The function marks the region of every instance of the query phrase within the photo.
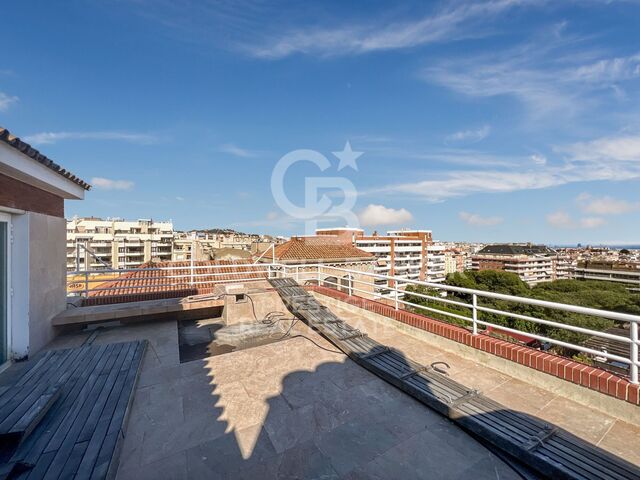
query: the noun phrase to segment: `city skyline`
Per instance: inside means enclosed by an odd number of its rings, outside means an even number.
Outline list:
[[[529,241],[548,244],[639,244],[640,119],[640,38],[634,20],[640,12],[637,2],[570,2],[559,6],[545,1],[495,1],[393,7],[375,1],[364,13],[360,8],[336,3],[304,7],[284,3],[270,7],[248,1],[230,5],[198,4],[184,10],[168,2],[155,3],[152,11],[147,2],[87,2],[80,5],[43,5],[35,11],[26,4],[8,6],[8,15],[29,18],[33,28],[26,30],[17,22],[5,26],[0,38],[12,53],[0,63],[0,124],[94,185],[85,202],[69,203],[67,215],[172,219],[178,229],[229,227],[242,231],[288,236],[303,232],[303,222],[289,217],[274,200],[270,186],[272,170],[281,157],[296,149],[313,149],[331,161],[327,174],[345,176],[358,189],[356,211],[363,229],[384,231],[403,227],[432,229],[437,240],[492,242]],[[302,200],[304,176],[318,176],[318,168],[303,164],[289,171],[285,186],[292,200]],[[349,166],[331,152],[346,151],[345,142],[362,155]],[[344,226],[338,220],[326,226]]]

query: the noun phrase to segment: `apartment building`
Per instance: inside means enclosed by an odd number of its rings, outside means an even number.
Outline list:
[[[467,269],[468,261],[470,257],[464,253],[454,249],[445,249],[444,253],[445,255],[445,275],[454,273],[463,272]]]
[[[569,258],[544,245],[520,244],[498,244],[494,245],[488,245],[472,256],[472,270],[498,270],[516,273],[523,281],[532,286],[538,283],[571,278],[572,270],[572,265]]]
[[[615,282],[638,286],[640,283],[640,262],[622,262],[600,261],[579,261],[575,270],[575,278],[585,280],[599,280]]]
[[[135,268],[144,263],[151,262],[172,261],[173,241],[174,234],[172,222],[157,222],[150,219],[141,219],[134,221],[127,221],[120,219],[103,219],[91,217],[89,218],[75,218],[67,222],[67,271],[74,271],[106,268],[121,269]]]
[[[317,235],[331,235],[353,243],[359,249],[374,255],[376,259],[374,269],[377,274],[389,276],[394,276],[411,280],[419,280],[437,283],[443,282],[446,278],[445,257],[445,247],[441,245],[434,245],[432,238],[432,232],[428,230],[404,230],[388,231],[386,236],[380,235],[365,236],[364,230],[352,228],[341,228],[337,229],[320,229],[316,231]],[[384,295],[391,294],[384,287],[389,285],[386,279],[379,279],[375,281],[379,286],[379,292]],[[398,281],[399,286],[403,285],[402,281]]]

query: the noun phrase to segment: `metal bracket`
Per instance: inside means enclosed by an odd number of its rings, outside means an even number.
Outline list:
[[[350,339],[359,338],[363,338],[369,336],[366,334],[358,330],[351,334],[352,335],[347,335],[344,337],[339,338],[338,340],[343,341],[352,340]]]
[[[458,398],[454,400],[452,399],[448,402],[448,406],[451,407],[456,407],[461,404],[465,403],[474,398],[475,398],[480,395],[480,391],[474,389],[469,391],[465,394]]]
[[[400,376],[400,379],[403,380],[407,379],[419,373],[429,370],[429,367],[423,366],[423,367],[413,370],[407,373]]]
[[[526,442],[524,442],[523,446],[527,451],[531,451],[541,446],[550,438],[557,433],[557,427],[546,424],[542,430],[535,435],[531,436]]]

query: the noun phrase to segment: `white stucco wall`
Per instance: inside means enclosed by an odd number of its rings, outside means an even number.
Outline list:
[[[12,356],[17,360],[37,352],[54,338],[55,333],[51,323],[52,318],[66,308],[66,220],[61,218],[29,212],[21,215],[12,215],[14,241],[12,247],[12,277],[11,282],[13,290],[11,324],[11,346]]]
[[[66,220],[62,218],[33,213],[29,213],[30,219],[30,281],[29,348],[30,354],[37,352],[54,338],[55,334],[51,322],[53,317],[65,309],[66,305]]]

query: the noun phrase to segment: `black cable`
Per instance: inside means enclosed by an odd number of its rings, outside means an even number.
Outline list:
[[[245,295],[249,300],[251,304],[252,308],[253,315],[255,320],[258,321],[257,314],[256,315],[255,305],[253,300],[250,295],[246,294]]]
[[[329,349],[320,345],[317,343],[312,339],[302,334],[299,334],[289,337],[290,339],[299,338],[303,338],[307,340],[313,344],[317,347],[325,351],[339,354],[346,355],[344,352],[336,350]]]

